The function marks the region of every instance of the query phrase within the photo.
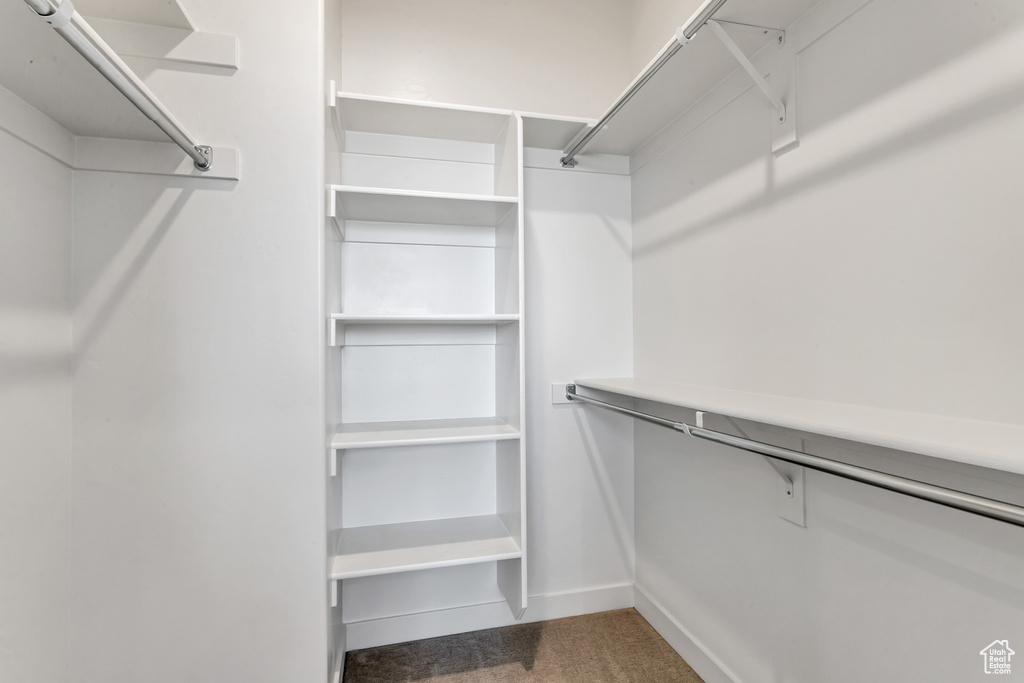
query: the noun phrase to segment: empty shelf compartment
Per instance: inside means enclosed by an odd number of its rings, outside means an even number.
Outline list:
[[[411,522],[341,529],[334,531],[331,579],[345,579],[518,558],[522,556],[521,548],[496,515],[479,516]]]
[[[495,227],[518,206],[518,199],[514,197],[400,190],[334,185],[331,189],[331,202],[328,213],[331,217],[349,220],[440,225],[482,226]]]

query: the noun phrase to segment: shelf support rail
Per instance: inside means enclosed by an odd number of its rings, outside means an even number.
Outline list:
[[[211,147],[198,144],[139,78],[78,13],[70,0],[62,0],[55,10],[49,0],[25,0],[26,4],[42,19],[47,23],[90,63],[135,106],[152,121],[193,160],[197,171],[211,170],[213,151]]]
[[[786,121],[786,106],[761,75],[757,69],[732,38],[727,33],[719,21],[707,20],[707,24],[713,32],[746,72],[769,101],[777,114],[779,123]]]
[[[560,165],[565,168],[574,168],[578,163],[575,158],[609,122],[644,86],[697,32],[725,4],[726,0],[705,0],[685,25],[679,28],[676,33],[676,40],[668,45],[647,67],[634,81],[597,123],[582,136],[571,142],[560,161]]]
[[[891,491],[1018,526],[1024,527],[1024,507],[1018,506],[861,467],[835,461],[809,454],[676,421],[670,420],[578,394],[575,384],[567,384],[565,397],[570,401],[593,405],[682,432],[689,436],[718,443]]]

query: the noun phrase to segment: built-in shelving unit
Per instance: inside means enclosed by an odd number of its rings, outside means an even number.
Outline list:
[[[327,214],[334,227],[328,231],[326,270],[329,343],[328,367],[330,480],[329,493],[329,576],[332,581],[356,581],[349,590],[390,593],[394,584],[412,572],[487,563],[513,614],[519,617],[526,605],[525,473],[523,327],[522,120],[511,112],[422,104],[341,93],[332,102],[336,148],[328,152]],[[460,575],[452,575],[448,590],[459,605]],[[344,629],[344,599],[335,609],[334,624]]]
[[[772,425],[1009,472],[1024,474],[1024,427],[1019,425],[988,422],[775,395],[746,392],[674,383],[651,379],[626,377],[575,380],[579,387]]]

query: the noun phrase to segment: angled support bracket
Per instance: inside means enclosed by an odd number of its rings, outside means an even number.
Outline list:
[[[763,456],[768,465],[778,474],[777,511],[780,517],[801,527],[806,527],[804,496],[804,468],[786,463],[781,463],[777,460],[767,456]],[[707,412],[700,411],[696,413],[696,427],[704,428],[704,417]],[[747,438],[743,431],[731,417],[724,416],[736,431]]]
[[[776,460],[767,456],[763,456],[765,460],[776,472],[782,481],[783,489],[785,495],[791,499],[794,495],[794,483],[792,479],[781,467]]]
[[[740,33],[755,34],[770,38],[775,43],[776,47],[782,48],[786,42],[786,33],[784,29],[780,29],[721,20],[713,20],[721,26],[728,29],[734,33]]]
[[[727,33],[720,22],[714,20],[710,20],[706,23],[748,74],[770,102],[778,117],[778,122],[785,122],[787,114],[786,106],[731,37]],[[779,44],[784,44],[784,36]]]
[[[726,31],[724,27],[728,26],[732,30],[744,32],[754,32],[767,36],[781,49],[785,46],[786,39],[784,30],[711,20],[706,23],[754,82],[758,88],[771,104],[774,111],[771,128],[773,154],[778,157],[799,146],[796,115],[795,56],[791,50],[782,50],[779,56],[772,60],[771,73],[766,80]]]

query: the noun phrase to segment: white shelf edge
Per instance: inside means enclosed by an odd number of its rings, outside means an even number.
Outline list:
[[[338,322],[374,324],[401,323],[424,323],[481,324],[515,322],[519,321],[520,317],[518,314],[468,314],[464,315],[456,314],[331,314],[330,319]]]
[[[421,198],[445,200],[491,202],[511,205],[519,204],[519,196],[485,195],[465,193],[453,193],[426,191],[396,189],[364,186],[336,185],[331,184],[328,189],[333,193],[341,193],[364,194],[383,196]]]
[[[432,445],[496,441],[519,439],[521,435],[519,430],[504,422],[492,424],[471,424],[467,421],[460,425],[458,420],[439,420],[398,423],[381,423],[381,429],[347,433],[336,430],[331,439],[331,448],[336,450],[378,448],[401,446]],[[433,422],[446,424],[429,425]]]
[[[447,110],[503,116],[512,116],[515,112],[511,110],[507,110],[473,106],[441,103],[419,100],[410,100],[380,96],[369,95],[337,90],[335,94],[335,102],[342,99],[348,99],[386,104],[404,105],[435,109]]]
[[[328,318],[329,338],[328,343],[330,347],[346,346],[343,342],[343,335],[339,333],[338,323],[349,325],[442,325],[449,326],[500,325],[514,324],[520,322],[520,316],[516,314],[468,315],[427,314],[421,315],[386,314],[378,315],[354,314],[333,314]]]
[[[331,556],[331,568],[330,579],[340,580],[494,561],[522,558],[522,550],[505,528],[496,514],[481,516],[422,521],[335,530],[332,534],[335,549],[349,538],[357,545],[366,545],[365,549],[347,553],[337,552]],[[403,545],[395,545],[395,539],[409,541]]]
[[[704,387],[637,378],[575,379],[577,386],[590,389],[753,421],[849,441],[918,454],[1001,471],[1024,474],[1024,425],[1000,423],[783,396]]]

